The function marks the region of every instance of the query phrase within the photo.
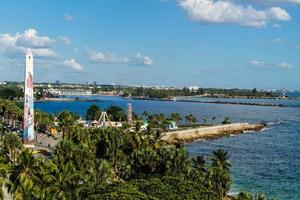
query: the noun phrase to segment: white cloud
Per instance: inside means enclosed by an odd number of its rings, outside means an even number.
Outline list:
[[[300,0],[243,0],[242,1],[247,2],[256,3],[264,5],[273,5],[288,4],[300,4]],[[234,0],[235,1],[240,1],[242,0]]]
[[[269,22],[274,20],[281,21],[287,21],[291,19],[289,13],[285,10],[279,7],[271,7],[264,10],[256,10],[253,6],[249,5],[243,6],[245,5],[235,3],[235,2],[223,0],[178,0],[180,6],[187,12],[189,16],[192,20],[204,23],[228,23],[237,24],[245,26],[256,27],[261,27],[266,26]]]
[[[15,35],[16,41],[16,45],[25,47],[30,48],[48,48],[52,46],[55,42],[54,40],[46,36],[39,36],[37,35],[37,31],[34,29],[30,28],[24,31],[26,32],[23,33],[16,33]]]
[[[271,42],[274,44],[278,45],[282,45],[286,44],[286,41],[281,38],[275,38],[277,39],[273,39]]]
[[[74,70],[79,71],[83,71],[84,69],[81,64],[80,64],[74,59],[69,59],[71,60],[66,60],[64,61],[64,65]]]
[[[63,41],[63,43],[68,45],[71,44],[71,41],[69,37],[67,36],[60,36],[59,38],[62,43]]]
[[[279,29],[283,27],[279,24],[273,24],[272,27],[274,28],[278,28]]]
[[[71,21],[75,20],[75,17],[68,13],[65,13],[63,16],[66,21]]]
[[[292,69],[294,66],[294,64],[292,63],[282,61],[278,62],[279,61],[271,62],[267,62],[259,60],[252,60],[254,61],[250,61],[249,66],[251,67],[263,69]]]
[[[54,51],[50,49],[55,42],[54,40],[46,36],[39,36],[37,35],[37,31],[31,28],[26,30],[25,29],[24,33],[19,33],[11,34],[7,33],[3,34],[0,34],[0,53],[6,56],[13,57],[17,55],[24,55],[27,51],[28,48],[32,48],[32,49],[34,56],[38,57],[51,58],[56,57],[57,55]]]
[[[137,65],[144,65],[146,66],[153,65],[153,60],[148,56],[142,55],[141,53],[137,53],[135,57],[135,59],[134,64]]]
[[[300,48],[300,44],[298,43],[287,41],[281,38],[275,38],[277,39],[273,39],[271,42],[272,44],[279,45],[283,45],[290,48],[294,49],[298,49]]]
[[[53,51],[49,49],[32,49],[32,52],[35,57],[46,58],[53,58],[57,57],[57,54]],[[27,51],[27,48],[26,50],[25,48],[23,52]]]
[[[290,69],[294,67],[293,63],[281,62],[278,62],[274,64],[278,64],[276,65],[280,68],[286,69]]]
[[[87,50],[86,53],[89,61],[95,63],[102,63],[111,64],[115,63],[120,64],[139,65],[148,66],[153,64],[153,60],[148,56],[138,53],[133,58],[129,58],[125,56],[123,57],[118,56],[116,53],[106,53],[99,51],[91,50]]]
[[[128,63],[129,61],[130,60],[126,57],[120,57],[115,53],[104,53],[100,51],[98,52],[94,50],[89,50],[87,51],[86,51],[88,58],[90,62],[99,63]]]
[[[300,0],[277,0],[280,4],[281,3],[291,3],[300,4]],[[272,1],[276,1],[276,0],[272,0]],[[271,0],[269,0],[269,1],[270,1]]]
[[[256,60],[252,60],[254,61],[250,61],[249,65],[253,67],[265,67],[265,62],[264,61]]]

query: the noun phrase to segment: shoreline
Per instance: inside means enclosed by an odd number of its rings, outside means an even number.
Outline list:
[[[240,105],[255,106],[259,106],[276,107],[291,107],[281,104],[262,103],[258,103],[242,102],[230,102],[217,100],[215,101],[210,101],[204,100],[206,101],[188,100],[179,100],[165,99],[147,98],[134,97],[131,99],[138,100],[145,100],[160,101],[164,101],[181,102],[199,103],[210,104],[219,104]]]
[[[267,125],[263,123],[252,124],[246,123],[233,123],[235,124],[220,125],[208,127],[204,127],[193,129],[176,131],[170,132],[166,132],[162,133],[162,135],[161,140],[164,141],[168,144],[184,144],[193,142],[202,139],[208,139],[208,140],[231,136],[232,135],[237,135],[242,134],[248,132],[257,132],[267,128]]]
[[[275,107],[292,107],[294,106],[283,105],[285,104],[268,103],[264,103],[244,102],[233,102],[218,100],[217,99],[219,98],[216,98],[216,100],[204,100],[200,101],[196,100],[180,99],[179,100],[173,99],[163,99],[153,98],[137,97],[133,97],[130,99],[137,100],[143,100],[160,101],[179,102],[193,103],[212,104],[232,105],[236,105],[253,106]],[[94,99],[86,99],[68,98],[47,98],[49,99],[45,99],[35,100],[35,102],[43,103],[44,102],[76,102],[74,101],[81,102],[101,102],[104,100]],[[293,100],[291,99],[286,99],[289,100]],[[127,98],[122,97],[125,99]]]

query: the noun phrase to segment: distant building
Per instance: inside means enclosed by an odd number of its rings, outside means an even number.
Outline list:
[[[84,90],[68,89],[62,89],[64,90],[59,90],[58,93],[58,95],[63,96],[87,96],[92,95],[92,91],[90,90]]]
[[[56,80],[55,83],[57,85],[61,84],[60,83],[60,80]]]
[[[201,87],[197,86],[190,86],[189,89],[191,91],[196,91]]]
[[[168,130],[177,130],[178,128],[178,126],[177,126],[175,121],[170,121],[170,123],[167,127]]]
[[[7,83],[8,82],[2,81],[0,81],[0,85],[6,85]]]

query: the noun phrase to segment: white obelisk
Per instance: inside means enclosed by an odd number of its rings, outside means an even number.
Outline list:
[[[30,49],[28,49],[26,56],[25,75],[24,86],[24,120],[23,145],[26,147],[34,147],[34,104],[33,83],[33,57],[32,53]]]

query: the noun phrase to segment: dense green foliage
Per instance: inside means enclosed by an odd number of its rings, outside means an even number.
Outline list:
[[[89,120],[98,120],[100,118],[101,114],[101,109],[96,105],[91,105],[88,109],[86,115],[86,119]]]
[[[196,182],[186,180],[182,178],[178,178],[170,177],[166,176],[166,177],[153,178],[147,179],[137,179],[131,180],[125,183],[122,183],[102,186],[96,189],[95,193],[88,198],[91,199],[141,199],[150,199],[157,200],[161,199],[170,200],[192,200],[196,199],[207,200],[218,200],[221,198],[213,192],[207,190],[203,185]]]
[[[228,193],[231,184],[229,155],[224,150],[215,150],[211,157],[205,158],[201,156],[190,158],[185,148],[181,145],[167,146],[161,141],[159,131],[155,128],[140,129],[138,122],[133,129],[105,128],[105,129],[81,127],[76,123],[78,116],[68,111],[63,111],[56,116],[63,134],[63,140],[57,144],[51,155],[35,154],[31,150],[23,148],[20,138],[17,134],[9,132],[1,134],[0,157],[0,186],[5,185],[11,195],[18,200],[78,199],[164,199],[168,200],[175,199],[179,200],[187,199],[220,200]],[[7,123],[20,118],[21,109],[14,101],[0,100],[0,111],[1,123]],[[164,115],[144,112],[143,116],[158,127],[163,124],[166,119]],[[37,110],[37,126],[50,125],[54,117]],[[124,110],[112,106],[106,111],[117,119]],[[181,120],[181,115],[174,113],[170,116],[175,120]],[[247,195],[242,194],[236,197],[240,200],[247,199]],[[258,200],[262,200],[263,194],[254,198]],[[0,189],[0,199],[3,198],[3,191]]]
[[[165,147],[156,139],[155,135],[145,135],[144,133],[126,132],[120,129],[88,129],[75,126],[69,126],[66,132],[66,139],[59,143],[52,154],[51,159],[45,159],[41,157],[36,158],[28,149],[23,150],[17,137],[12,133],[3,136],[3,141],[7,140],[12,137],[10,145],[3,145],[1,156],[4,161],[9,167],[6,185],[10,193],[17,199],[52,199],[49,197],[55,197],[54,199],[131,199],[139,198],[154,199],[220,199],[220,191],[229,190],[226,188],[213,190],[216,188],[208,186],[207,182],[214,182],[206,172],[213,167],[213,161],[206,164],[200,163],[196,164],[197,160],[190,160],[186,151],[182,146],[176,146]],[[11,159],[11,155],[15,155],[17,151],[17,159]],[[219,171],[214,171],[217,177],[223,176],[221,174],[218,176]],[[204,170],[198,166],[203,165]]]
[[[251,90],[247,89],[227,89],[205,88],[200,88],[196,90],[189,90],[188,88],[178,89],[159,89],[149,88],[139,87],[137,88],[126,88],[124,94],[125,97],[130,95],[134,97],[156,98],[160,99],[163,98],[169,98],[177,96],[185,96],[206,95],[212,97],[237,97],[235,96],[244,97],[274,97],[277,95],[276,94],[269,92],[264,92],[258,91],[255,89]]]
[[[0,98],[5,99],[10,99],[21,98],[23,96],[22,89],[18,87],[12,86],[0,86]]]
[[[117,106],[113,106],[113,105],[109,107],[106,111],[108,115],[112,121],[124,121],[126,120],[126,116],[125,111],[121,108]]]

